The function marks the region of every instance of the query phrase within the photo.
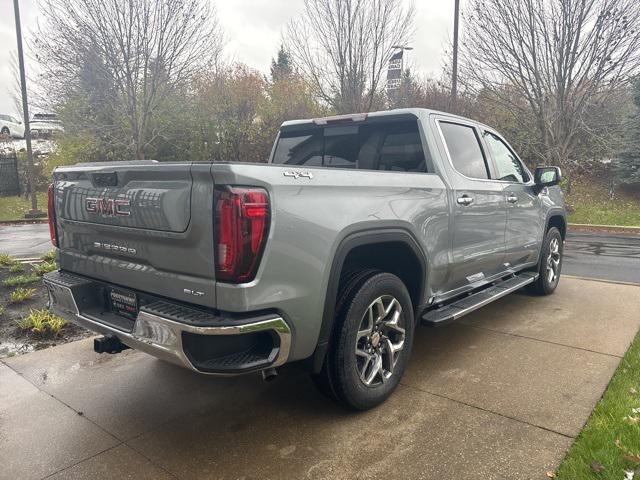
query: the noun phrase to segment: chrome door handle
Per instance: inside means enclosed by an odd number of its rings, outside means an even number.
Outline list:
[[[467,206],[473,203],[474,199],[473,198],[466,195],[464,195],[462,196],[457,198],[457,203],[464,206]]]
[[[509,193],[507,196],[507,201],[510,203],[515,203],[518,201],[518,197],[512,193]]]

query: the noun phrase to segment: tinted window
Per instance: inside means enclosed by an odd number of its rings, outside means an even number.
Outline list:
[[[441,122],[440,125],[452,162],[456,170],[466,176],[471,178],[488,179],[489,177],[486,164],[482,150],[474,129],[472,127],[445,122]]]
[[[292,133],[282,132],[278,141],[277,147],[274,153],[273,163],[298,165],[317,166],[322,166],[322,146],[323,140],[320,132],[314,132],[302,132]]]
[[[504,180],[522,182],[527,181],[528,177],[525,172],[520,162],[515,155],[499,137],[489,132],[485,132],[484,136],[496,166],[498,180]]]
[[[417,122],[412,121],[377,122],[368,124],[316,127],[306,130],[282,130],[274,154],[273,163],[282,164],[375,170],[426,172],[426,164]]]
[[[409,130],[400,129],[386,135],[384,142],[380,150],[378,169],[397,171],[426,171],[425,164],[425,159],[419,132],[416,128]]]

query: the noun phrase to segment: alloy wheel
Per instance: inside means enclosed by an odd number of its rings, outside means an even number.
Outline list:
[[[400,354],[404,348],[405,336],[404,316],[402,314],[402,306],[396,298],[390,295],[383,295],[374,300],[369,306],[362,317],[356,339],[355,351],[357,368],[360,380],[367,386],[375,386],[385,382],[391,377]]]
[[[547,279],[549,283],[554,283],[558,277],[559,273],[560,259],[560,247],[558,238],[553,238],[549,245],[549,253],[547,259],[547,267],[546,271],[547,275]]]

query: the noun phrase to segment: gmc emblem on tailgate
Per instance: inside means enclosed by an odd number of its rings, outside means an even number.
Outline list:
[[[129,209],[130,205],[130,199],[115,199],[93,198],[86,198],[85,203],[85,210],[91,213],[99,213],[105,216],[130,216],[131,214]]]

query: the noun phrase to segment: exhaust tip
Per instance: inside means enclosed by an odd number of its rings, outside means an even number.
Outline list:
[[[265,382],[270,382],[276,379],[278,375],[277,370],[274,368],[269,368],[261,371],[262,377]]]

